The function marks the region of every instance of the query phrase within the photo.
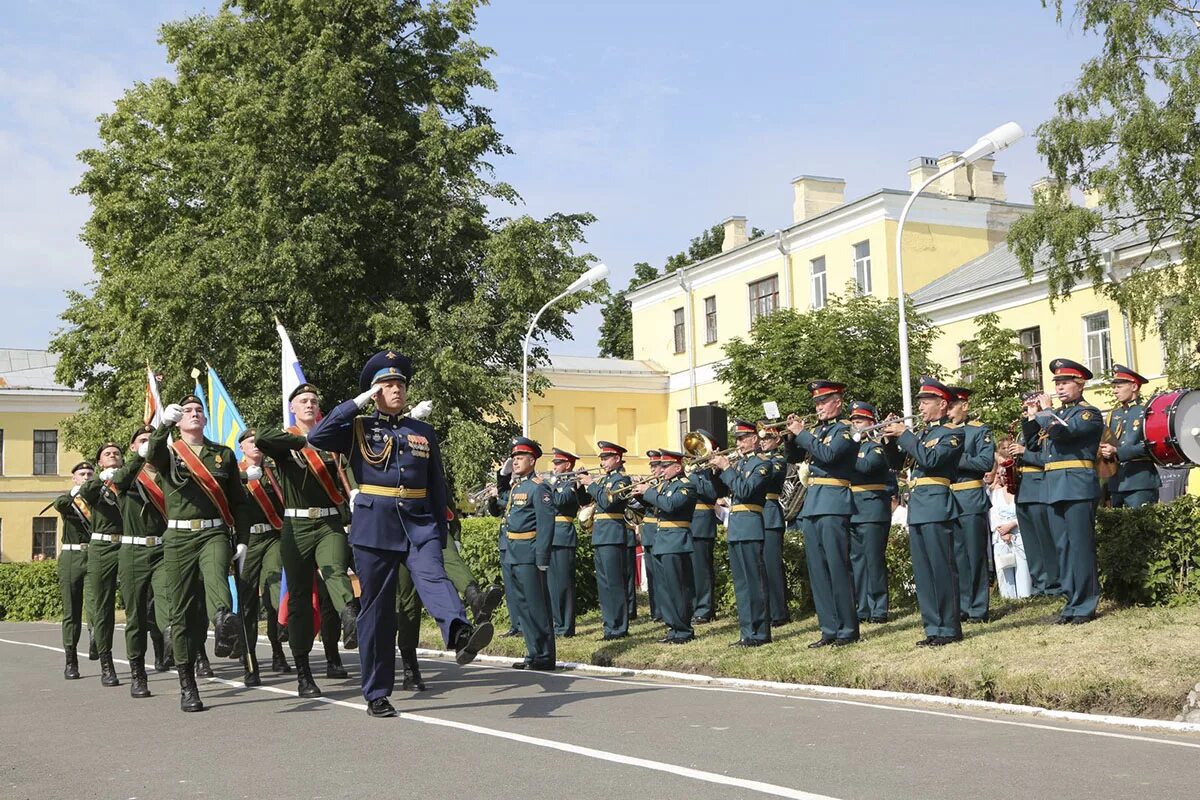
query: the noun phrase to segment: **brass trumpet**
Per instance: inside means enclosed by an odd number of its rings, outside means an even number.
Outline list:
[[[864,437],[875,438],[870,436],[873,432],[878,431],[894,423],[907,421],[920,418],[920,414],[913,414],[902,417],[892,417],[873,425],[858,429],[853,434],[852,438],[857,442],[861,442]]]
[[[634,488],[642,483],[645,483],[651,486],[657,486],[665,480],[662,476],[630,476],[633,483],[619,487],[611,493],[614,498],[628,498],[632,496]]]
[[[735,459],[738,450],[736,446],[722,450],[715,450],[713,442],[702,434],[694,431],[687,434],[684,439],[684,451],[688,454],[684,464],[690,469],[706,466],[715,456],[727,456]]]

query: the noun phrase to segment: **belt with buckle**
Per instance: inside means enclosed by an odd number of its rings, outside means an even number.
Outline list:
[[[250,526],[249,531],[250,534],[258,534],[277,531],[273,526],[268,523],[261,523]]]
[[[948,478],[936,477],[921,477],[914,480],[911,484],[912,487],[935,485],[946,487],[950,487],[952,482]]]
[[[215,519],[169,520],[167,524],[168,528],[179,530],[201,531],[223,526],[224,522],[221,518]]]
[[[815,485],[846,487],[850,487],[851,485],[850,481],[842,479],[819,477],[814,477],[809,480],[810,486]]]
[[[126,544],[144,546],[156,546],[164,543],[163,537],[159,536],[140,537],[136,536],[121,536],[121,543]]]
[[[398,498],[403,499],[421,499],[427,497],[428,491],[426,488],[411,488],[402,486],[396,487],[389,487],[377,485],[365,484],[359,486],[360,491],[365,494]]]
[[[970,480],[968,481],[958,482],[951,484],[951,489],[954,491],[959,491],[973,489],[979,489],[983,488],[983,484],[982,480]]]
[[[1094,461],[1090,460],[1067,460],[1065,461],[1053,462],[1045,464],[1044,469],[1048,471],[1064,469],[1094,469],[1095,465]]]
[[[696,511],[712,510],[715,508],[715,504],[711,503],[698,503],[694,506]]]
[[[667,520],[661,520],[656,524],[660,528],[682,528],[691,529],[691,521]]]
[[[61,551],[86,551],[88,547],[88,543],[78,543],[76,544],[61,544]]]
[[[284,511],[284,517],[295,518],[319,519],[339,514],[339,509],[335,507],[310,507],[308,508],[286,508]]]
[[[109,534],[91,533],[91,541],[95,542],[120,543],[122,538],[119,534]]]
[[[562,515],[555,515],[555,523],[569,523],[574,521],[574,517]]]
[[[852,485],[851,488],[852,492],[883,491],[887,491],[889,487],[885,484],[861,484],[857,485]]]
[[[729,508],[730,513],[743,512],[749,512],[762,513],[763,509],[763,505],[751,504],[735,504]]]
[[[516,532],[508,531],[506,534],[507,538],[511,540],[518,540],[522,541],[535,539],[537,535],[537,531],[521,532]]]
[[[602,519],[609,520],[624,520],[625,518],[624,513],[602,512],[598,512],[593,515],[593,520],[598,520]]]
[[[1038,466],[1027,465],[1023,465],[1019,468],[1021,473],[1032,473],[1036,472],[1039,473],[1043,472],[1042,467]]]

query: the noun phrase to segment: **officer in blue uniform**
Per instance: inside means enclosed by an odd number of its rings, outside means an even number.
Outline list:
[[[771,466],[757,454],[757,430],[755,424],[742,420],[735,420],[733,431],[737,448],[737,462],[725,455],[712,456],[711,463],[719,472],[721,482],[730,489],[731,502],[727,526],[730,566],[735,592],[740,638],[729,646],[735,647],[757,647],[771,642],[771,635],[763,551],[765,532],[763,524],[763,510],[770,481]]]
[[[1018,467],[1021,477],[1016,499],[1017,518],[1031,578],[1032,594],[1036,596],[1055,596],[1063,594],[1059,575],[1058,552],[1050,526],[1047,508],[1044,501],[1043,470],[1041,465],[1033,462],[1034,457],[1025,457],[1021,453],[1039,450],[1044,436],[1034,417],[1039,409],[1038,399],[1040,392],[1026,392],[1022,398],[1024,415],[1018,440],[1009,448],[1009,456],[1018,460]]]
[[[863,437],[859,443],[854,473],[850,477],[854,512],[851,518],[850,556],[855,592],[857,616],[860,622],[886,623],[889,609],[886,551],[891,519],[891,486],[894,481],[886,452],[880,442]],[[877,409],[872,403],[856,401],[851,405],[850,422],[855,429],[861,429],[877,423]]]
[[[1059,563],[1061,580],[1067,601],[1056,624],[1084,624],[1094,619],[1099,598],[1094,521],[1099,489],[1095,460],[1104,428],[1104,421],[1099,410],[1083,399],[1083,387],[1094,374],[1083,365],[1070,359],[1057,358],[1050,363],[1056,394],[1062,405],[1058,410],[1051,409],[1050,398],[1043,396],[1038,403],[1043,409],[1034,417],[1045,435],[1040,451],[1025,451],[1025,458],[1044,467],[1043,485],[1052,530],[1062,536]]]
[[[957,510],[951,487],[955,480],[963,449],[963,432],[949,422],[948,410],[954,396],[946,385],[931,377],[923,376],[917,396],[920,415],[926,427],[919,435],[897,420],[883,430],[884,435],[892,439],[913,464],[908,512],[910,548],[919,606],[926,635],[916,646],[941,646],[962,640],[957,569],[954,555],[953,532]]]
[[[537,441],[518,436],[512,443],[512,483],[505,514],[505,529],[508,540],[506,556],[513,582],[513,592],[527,651],[526,659],[513,664],[513,668],[549,671],[554,670],[556,656],[553,624],[547,575],[555,532],[555,508],[550,486],[536,476],[536,461],[543,453]]]
[[[807,430],[805,420],[790,414],[788,428],[795,435],[789,444],[789,461],[796,462],[806,460],[810,463],[810,482],[800,514],[805,546],[806,559],[821,636],[808,647],[843,646],[859,641],[859,627],[850,560],[850,525],[854,509],[851,488],[859,448],[846,421],[839,419],[843,406],[844,384],[828,380],[815,380],[808,385],[815,406],[818,423],[812,431]]]
[[[769,612],[772,627],[781,627],[791,622],[788,604],[786,579],[783,557],[784,533],[786,522],[781,502],[781,495],[788,468],[787,454],[780,446],[782,439],[777,428],[763,428],[760,436],[759,447],[762,459],[766,460],[771,466],[770,480],[763,513],[764,525],[764,559],[766,575]]]
[[[650,618],[654,621],[663,621],[656,595],[658,587],[656,585],[657,577],[655,573],[656,565],[653,556],[657,525],[657,510],[652,504],[646,503],[641,493],[646,483],[635,487],[633,496],[642,504],[645,510],[637,532],[643,552],[643,563],[647,578],[648,590],[647,592]],[[653,449],[646,451],[652,479],[660,479],[662,474],[662,463],[660,457],[660,450]]]
[[[1139,394],[1141,386],[1147,384],[1147,379],[1124,365],[1113,365],[1112,388],[1118,405],[1111,411],[1107,424],[1109,439],[1100,445],[1100,454],[1103,459],[1116,460],[1118,464],[1111,495],[1112,508],[1137,508],[1157,501],[1161,481],[1154,463],[1150,456],[1145,436],[1145,406]]]
[[[494,631],[489,621],[474,627],[468,623],[463,603],[445,571],[442,553],[448,539],[447,491],[438,441],[432,425],[403,415],[412,368],[409,358],[387,350],[369,358],[360,377],[361,395],[338,405],[307,434],[311,446],[347,455],[360,491],[354,500],[350,532],[355,568],[361,584],[361,608],[357,621],[363,692],[370,716],[385,717],[397,715],[388,698],[394,688],[397,623],[395,604],[398,569],[402,564],[408,568],[422,603],[440,626],[446,645],[455,648],[459,665],[469,663],[491,639]],[[378,409],[370,416],[358,413],[373,399]]]
[[[549,484],[555,514],[554,535],[550,553],[550,566],[547,574],[555,636],[574,637],[576,622],[575,597],[575,579],[577,540],[576,518],[582,503],[592,501],[579,485],[575,471],[578,458],[576,454],[554,447],[552,462],[554,475]]]
[[[603,627],[602,640],[607,641],[628,636],[629,612],[626,595],[626,557],[627,527],[624,514],[627,504],[626,498],[614,495],[614,491],[631,483],[624,470],[623,457],[626,449],[612,442],[600,441],[598,445],[600,463],[606,474],[596,481],[589,473],[581,475],[580,482],[596,504],[592,534],[595,569]]]
[[[711,622],[715,619],[715,606],[713,598],[714,574],[714,550],[717,531],[716,500],[729,494],[727,489],[712,469],[701,468],[692,472],[689,477],[694,487],[697,499],[692,522],[692,569],[695,601],[693,625]],[[717,450],[713,435],[702,428],[694,432],[705,438],[713,451]]]
[[[695,639],[691,621],[694,607],[691,555],[692,551],[691,528],[696,502],[695,491],[691,481],[684,473],[682,453],[665,449],[657,451],[662,482],[658,487],[644,487],[642,496],[649,509],[654,509],[657,517],[657,527],[653,552],[649,558],[654,561],[654,580],[661,583],[657,593],[658,608],[667,627],[667,635],[658,642],[664,644],[682,644]]]
[[[949,409],[950,420],[963,431],[963,451],[959,461],[957,479],[951,487],[958,509],[955,525],[955,555],[959,581],[960,617],[962,621],[973,624],[987,622],[989,618],[989,565],[991,557],[991,534],[988,514],[990,503],[983,481],[983,475],[995,469],[995,445],[991,430],[980,422],[969,420],[969,399],[971,391],[965,387],[950,386],[954,398]]]

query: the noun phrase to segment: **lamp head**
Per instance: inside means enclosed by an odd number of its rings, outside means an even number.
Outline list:
[[[1023,137],[1025,133],[1016,122],[1007,122],[980,137],[976,142],[962,154],[961,158],[965,163],[970,164],[984,157],[989,156],[1008,147]]]
[[[569,294],[583,290],[608,277],[610,271],[606,264],[602,263],[598,263],[590,268],[582,275],[578,278],[566,289],[566,293]]]

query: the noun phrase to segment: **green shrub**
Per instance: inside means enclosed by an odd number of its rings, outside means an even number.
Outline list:
[[[1200,498],[1185,495],[1166,505],[1155,504],[1136,509],[1099,509],[1097,516],[1097,555],[1102,594],[1124,605],[1175,606],[1200,602]]]
[[[15,621],[30,621],[59,618],[62,614],[62,604],[58,581],[57,562],[51,561],[0,564],[0,620]]]

